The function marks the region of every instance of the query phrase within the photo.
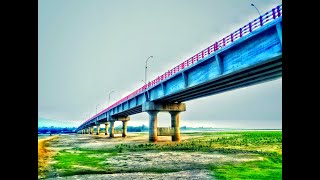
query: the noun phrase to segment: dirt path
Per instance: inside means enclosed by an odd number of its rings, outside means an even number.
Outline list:
[[[211,176],[210,175],[210,171],[206,170],[186,170],[188,171],[184,171],[169,173],[144,173],[140,172],[136,173],[127,173],[107,174],[103,174],[81,175],[77,175],[64,177],[52,178],[46,179],[49,180],[59,179],[64,180],[88,180],[86,179],[93,180],[106,180],[104,179],[113,180],[144,180],[157,179],[162,180],[183,179],[201,180],[205,180],[209,179],[212,180],[216,179]]]

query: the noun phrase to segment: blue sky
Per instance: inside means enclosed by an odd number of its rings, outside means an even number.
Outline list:
[[[134,1],[124,0],[39,0],[38,32],[38,107],[39,125],[46,121],[40,119],[51,119],[49,124],[55,121],[72,123],[77,126],[95,112],[107,108],[109,91],[113,91],[110,104],[133,91],[143,85],[145,60],[151,55],[155,56],[148,64],[148,79],[152,79],[171,68],[257,17],[259,13],[249,4],[254,3],[261,13],[264,13],[283,2],[276,0],[227,0],[164,0],[158,1],[138,0]],[[181,125],[196,126],[253,128],[282,128],[282,79],[273,81],[187,102],[187,111],[181,114]],[[146,113],[131,116],[130,125],[148,124],[148,117]],[[159,118],[159,126],[170,126],[169,114],[160,113]]]

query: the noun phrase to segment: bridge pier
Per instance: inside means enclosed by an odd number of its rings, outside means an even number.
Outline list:
[[[180,141],[180,112],[176,111],[169,111],[169,112],[171,116],[171,127],[174,128],[174,135],[172,137],[172,141]]]
[[[93,134],[94,127],[92,127],[94,126],[90,127],[89,131],[90,129],[90,134]]]
[[[115,137],[114,134],[114,125],[115,121],[110,121],[110,137]]]
[[[108,122],[106,123],[105,124],[105,135],[108,135],[109,125],[111,123]]]
[[[158,131],[157,124],[157,116],[158,112],[169,112],[171,115],[171,125],[173,129],[174,127],[174,132],[172,136],[172,141],[180,141],[180,112],[185,111],[186,107],[185,103],[170,103],[160,102],[162,103],[156,102],[158,103],[152,102],[147,102],[142,105],[142,111],[148,112],[149,116],[149,141],[152,142],[157,142],[158,138],[157,129]]]
[[[100,124],[97,124],[96,127],[96,135],[99,135],[100,133]]]
[[[121,122],[123,123],[123,126],[122,137],[126,137],[127,135],[127,125],[128,121],[126,120]]]
[[[149,141],[152,142],[157,142],[158,138],[157,133],[157,115],[159,111],[146,111],[149,115]]]

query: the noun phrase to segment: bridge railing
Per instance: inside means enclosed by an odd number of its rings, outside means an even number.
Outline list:
[[[161,82],[186,68],[194,64],[198,61],[206,57],[212,53],[217,51],[222,48],[234,42],[244,36],[259,28],[268,23],[282,16],[282,5],[280,5],[260,16],[239,29],[211,45],[178,65],[159,76],[145,85],[141,87],[127,96],[121,99],[115,103],[100,112],[91,118],[84,122],[91,120],[107,111],[128,100],[144,92],[148,89],[153,87],[157,85]]]

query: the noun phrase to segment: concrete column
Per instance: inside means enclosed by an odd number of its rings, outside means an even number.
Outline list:
[[[96,126],[97,130],[96,135],[99,135],[100,133],[100,124],[99,124],[97,125]]]
[[[111,123],[107,122],[109,123],[105,123],[105,135],[108,135],[109,128],[109,124]]]
[[[157,113],[160,111],[147,111],[147,112],[149,115],[149,141],[152,142],[157,142],[158,138],[157,137]]]
[[[127,122],[129,121],[122,121],[123,123],[123,128],[122,137],[126,137],[127,135]]]
[[[180,141],[180,112],[176,111],[169,111],[169,112],[171,116],[171,127],[174,128],[174,135],[172,137],[172,141]]]
[[[111,121],[110,124],[110,137],[115,137],[114,134],[114,121]]]
[[[90,134],[93,134],[93,130],[94,130],[93,126],[91,127],[90,127],[89,131],[90,129]]]

